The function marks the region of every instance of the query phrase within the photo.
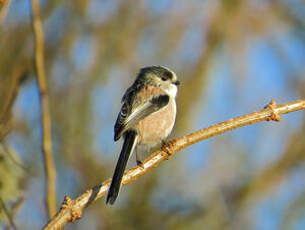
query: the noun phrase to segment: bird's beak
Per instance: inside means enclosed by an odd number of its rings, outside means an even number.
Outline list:
[[[178,80],[173,83],[177,86],[181,85],[180,84],[180,81]]]

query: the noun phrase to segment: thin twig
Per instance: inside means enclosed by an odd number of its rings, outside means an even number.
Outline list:
[[[56,212],[56,204],[55,183],[55,179],[56,175],[52,153],[51,148],[51,124],[49,108],[49,101],[47,91],[47,87],[45,74],[44,63],[43,31],[39,15],[39,7],[38,0],[31,0],[31,5],[32,23],[34,35],[35,43],[35,67],[36,75],[39,91],[39,95],[41,112],[42,134],[42,149],[44,161],[44,165],[46,185],[46,195],[45,199],[48,215],[50,219]]]
[[[4,123],[0,123],[0,141],[1,143],[3,139],[11,132],[12,128],[12,119],[10,118]]]
[[[4,202],[0,196],[0,203],[5,214],[6,215],[10,225],[13,229],[17,230],[16,225],[14,223],[13,218],[9,212]]]
[[[14,219],[14,217],[17,211],[18,211],[22,204],[24,200],[23,196],[22,198],[21,196],[12,206],[10,211],[10,215],[13,221]],[[12,228],[10,227],[12,226],[8,225],[3,229],[8,230]],[[16,225],[15,228],[16,230]]]
[[[273,100],[262,110],[228,120],[224,122],[205,128],[182,137],[168,142],[168,146],[159,150],[154,153],[143,162],[143,167],[136,166],[126,171],[122,181],[122,186],[135,180],[163,161],[176,152],[190,145],[213,136],[218,135],[233,129],[243,126],[260,122],[265,120],[270,121],[270,120],[279,121],[280,119],[280,115],[291,112],[305,109],[305,100],[298,100],[290,103],[278,105],[277,106]],[[68,222],[72,222],[81,217],[83,208],[87,207],[89,205],[94,201],[104,196],[108,190],[111,178],[105,181],[105,182],[90,189],[74,200],[73,200],[66,196],[60,210],[58,212],[49,222],[44,228],[45,230],[62,229]]]
[[[4,154],[6,154],[8,159],[16,166],[23,170],[24,172],[28,174],[29,173],[29,169],[24,165],[20,161],[15,155],[15,153],[13,153],[11,149],[7,147],[4,143],[0,143],[0,151],[2,147]]]
[[[4,91],[1,96],[6,99],[3,102],[2,106],[0,106],[0,142],[4,139],[7,134],[12,130],[13,126],[13,120],[11,114],[12,107],[16,98],[18,94],[18,91],[21,79],[24,75],[24,68],[15,68],[12,74],[8,77],[9,81],[5,82],[5,86],[0,87],[0,90]]]

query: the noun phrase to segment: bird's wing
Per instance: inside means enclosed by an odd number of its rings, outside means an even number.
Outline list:
[[[153,113],[159,110],[164,107],[168,104],[170,99],[169,95],[165,94],[161,94],[161,95],[156,96],[145,102],[141,105],[137,106],[135,110],[131,110],[126,103],[124,103],[120,112],[117,119],[115,126],[115,138],[114,136],[115,141],[119,139],[122,134],[128,129],[133,126],[138,122]]]

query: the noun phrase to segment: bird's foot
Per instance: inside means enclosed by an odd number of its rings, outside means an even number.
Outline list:
[[[167,157],[168,160],[169,158],[174,152],[173,148],[175,144],[176,140],[177,139],[172,139],[172,140],[167,142],[163,141],[162,142],[161,150],[165,152],[165,154],[166,152],[168,156]]]

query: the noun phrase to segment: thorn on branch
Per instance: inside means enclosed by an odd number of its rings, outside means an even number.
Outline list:
[[[267,109],[266,108],[270,109],[271,113],[271,114],[267,119],[267,121],[271,121],[271,120],[279,122],[280,121],[280,117],[278,113],[277,113],[275,109],[276,109],[276,102],[273,100],[271,100],[271,102],[263,108]]]

